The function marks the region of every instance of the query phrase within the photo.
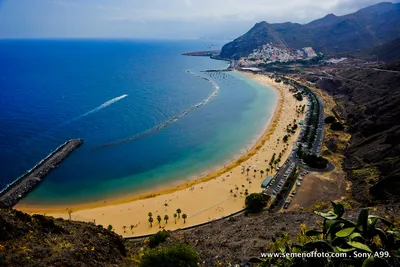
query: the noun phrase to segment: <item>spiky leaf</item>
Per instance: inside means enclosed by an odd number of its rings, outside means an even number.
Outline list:
[[[353,248],[343,248],[336,246],[336,248],[339,252],[343,252],[347,253],[348,252],[353,251],[357,248],[351,247]]]
[[[366,245],[359,242],[354,241],[351,241],[347,242],[347,244],[358,249],[370,252],[372,253],[371,249]]]
[[[324,234],[328,234],[330,232],[331,228],[335,227],[334,226],[339,224],[342,223],[342,220],[338,219],[331,220],[325,219],[324,222],[323,228],[323,232]]]
[[[364,239],[360,233],[356,232],[353,233],[349,236],[350,240],[353,240],[357,238]]]
[[[387,231],[387,233],[395,236],[396,237],[400,238],[400,232],[394,231]]]
[[[338,216],[337,215],[330,211],[326,213],[327,212],[322,212],[314,211],[314,213],[329,220],[333,220],[338,218]]]
[[[388,220],[385,218],[379,216],[373,215],[369,215],[368,218],[372,219],[376,219],[375,218],[380,220],[385,224],[388,226],[392,226],[392,223]]]
[[[368,208],[363,208],[365,209],[362,209],[359,215],[357,223],[357,226],[361,226],[364,233],[368,232],[367,231],[368,221]]]
[[[332,200],[331,202],[334,209],[334,215],[335,213],[338,217],[339,218],[343,215],[345,210],[344,211],[344,206],[342,204],[333,202]]]
[[[347,228],[343,229],[336,233],[336,236],[339,237],[346,237],[353,233],[355,229],[355,227],[349,227],[351,228]]]

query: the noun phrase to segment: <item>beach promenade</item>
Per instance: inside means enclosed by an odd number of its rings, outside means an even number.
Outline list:
[[[243,209],[246,195],[255,192],[261,192],[261,184],[265,177],[275,175],[275,170],[271,169],[269,163],[274,154],[280,157],[281,163],[285,162],[292,150],[292,143],[296,141],[300,131],[300,126],[286,143],[282,139],[287,133],[287,127],[304,118],[304,114],[298,113],[296,106],[306,104],[306,100],[298,101],[289,90],[290,86],[282,83],[277,83],[272,79],[266,76],[247,73],[242,74],[278,91],[279,97],[274,114],[264,132],[249,150],[245,151],[239,158],[215,171],[195,180],[182,180],[177,184],[155,189],[151,192],[135,195],[122,196],[118,199],[106,199],[100,203],[91,203],[79,206],[65,207],[39,207],[16,205],[17,209],[30,213],[36,213],[68,219],[87,221],[102,225],[107,228],[110,224],[115,232],[125,237],[138,236],[155,233],[161,229],[171,230],[188,227],[221,218]],[[151,213],[152,220],[151,227],[149,220],[149,213]],[[266,115],[265,123],[267,124],[269,119]],[[159,215],[161,219],[159,223],[157,219]],[[185,214],[186,219],[181,218]],[[178,208],[181,212],[177,212]]]

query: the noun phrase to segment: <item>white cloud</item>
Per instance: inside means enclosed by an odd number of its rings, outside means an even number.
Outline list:
[[[41,35],[46,29],[46,35],[54,34],[59,35],[67,34],[81,36],[93,36],[94,34],[104,36],[112,36],[116,34],[131,37],[152,36],[160,33],[178,37],[182,34],[189,34],[193,36],[200,36],[221,34],[235,37],[242,34],[255,23],[264,20],[271,23],[290,21],[300,23],[306,23],[330,13],[341,15],[353,12],[363,7],[383,1],[381,0],[332,0],[328,1],[320,0],[240,0],[148,0],[142,1],[134,0],[9,0],[4,2],[0,9],[0,30],[4,30],[9,35],[24,35],[24,26],[26,34],[33,35]],[[16,24],[14,31],[10,23]],[[19,17],[12,14],[24,14]]]

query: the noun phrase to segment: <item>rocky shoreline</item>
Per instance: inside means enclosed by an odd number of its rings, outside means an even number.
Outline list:
[[[0,192],[0,203],[2,203],[8,207],[12,207],[15,205],[36,186],[40,183],[45,176],[53,169],[57,167],[68,155],[76,149],[83,144],[83,140],[79,139],[74,139],[66,142],[58,148],[25,174],[20,177],[6,188]]]

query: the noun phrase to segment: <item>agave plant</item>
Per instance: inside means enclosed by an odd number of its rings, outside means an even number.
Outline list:
[[[339,203],[332,202],[333,211],[325,212],[319,212],[315,211],[314,213],[324,218],[322,229],[316,229],[305,231],[302,234],[307,237],[307,242],[293,245],[288,242],[279,243],[274,240],[274,244],[275,252],[302,252],[321,252],[342,253],[343,257],[311,258],[291,258],[289,257],[277,259],[272,258],[264,259],[252,258],[250,262],[260,262],[260,266],[269,266],[277,263],[281,266],[295,266],[299,265],[304,266],[358,266],[369,267],[400,266],[400,236],[399,232],[391,231],[392,223],[385,218],[373,215],[370,215],[367,208],[362,209],[356,222],[346,219],[342,217],[345,211],[343,205]],[[379,227],[380,224],[384,228]]]

